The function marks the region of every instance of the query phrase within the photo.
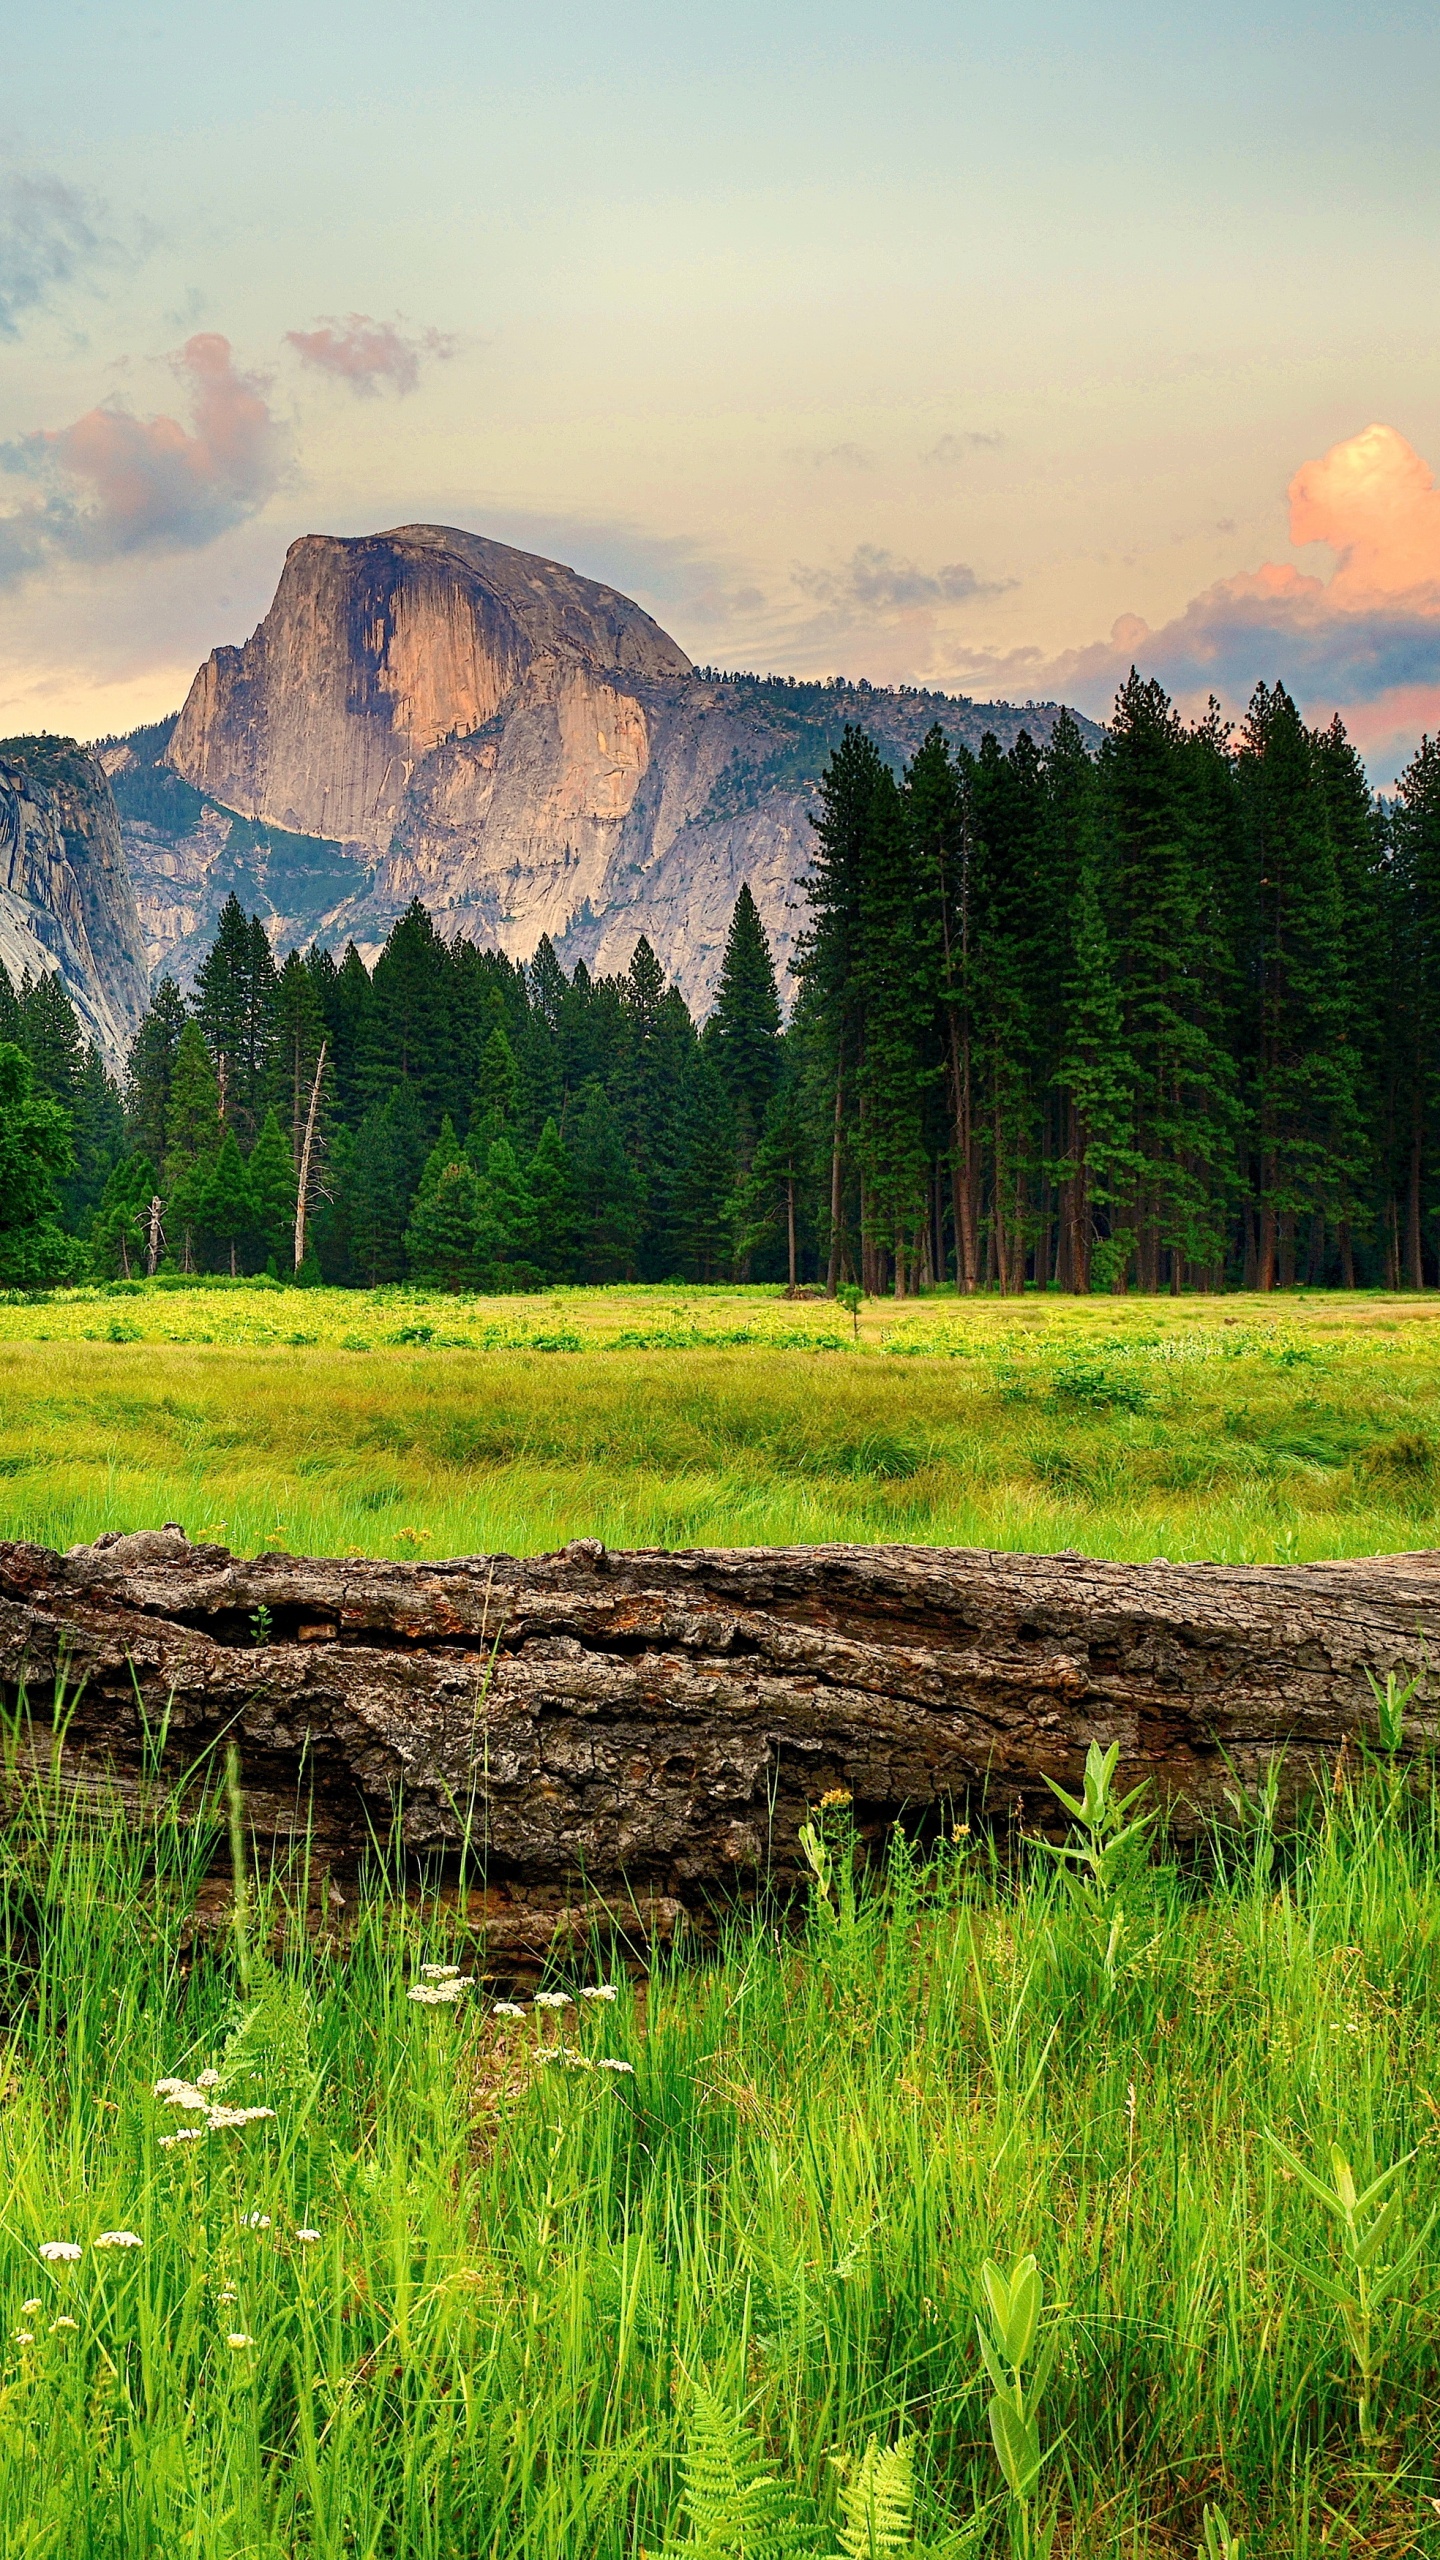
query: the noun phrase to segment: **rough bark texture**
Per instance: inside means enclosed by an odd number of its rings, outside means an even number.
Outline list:
[[[227,1736],[239,1745],[249,1818],[264,1836],[311,1828],[316,1872],[351,1870],[377,1832],[415,1853],[457,1852],[467,1832],[485,1877],[481,1908],[497,1948],[532,1949],[603,1902],[635,1906],[661,1929],[769,1870],[782,1882],[795,1874],[797,1825],[825,1790],[850,1789],[862,1831],[944,1818],[967,1803],[1002,1819],[1054,1816],[1044,1777],[1075,1784],[1088,1742],[1120,1739],[1123,1777],[1153,1782],[1182,1837],[1279,1752],[1288,1801],[1375,1715],[1366,1671],[1423,1675],[1406,1730],[1411,1749],[1435,1735],[1437,1682],[1425,1672],[1440,1635],[1440,1553],[1280,1570],[1112,1563],[959,1550],[831,1548],[618,1554],[582,1541],[555,1555],[410,1565],[269,1555],[246,1562],[173,1531],[112,1538],[61,1556],[30,1545],[0,1545],[0,1679],[40,1717],[64,1672],[63,1767],[82,1783],[113,1785],[138,1810],[146,1800],[145,1737],[167,1729],[165,1772],[174,1779]]]

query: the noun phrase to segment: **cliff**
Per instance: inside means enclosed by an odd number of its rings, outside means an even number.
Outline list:
[[[166,815],[157,781],[140,788],[125,833],[152,960],[190,974],[230,889],[268,918],[276,943],[356,941],[369,957],[416,895],[446,930],[528,957],[545,933],[566,961],[622,969],[642,930],[697,1011],[709,1004],[735,896],[748,879],[784,967],[799,923],[797,885],[809,865],[814,785],[847,720],[865,726],[897,761],[913,751],[933,721],[974,748],[989,729],[1007,746],[1023,727],[1047,735],[1057,706],[1005,706],[858,686],[702,677],[652,619],[627,598],[562,566],[461,531],[419,524],[360,539],[309,536],[291,546],[271,610],[243,648],[219,648],[203,666],[165,743],[118,742],[110,757],[122,806],[143,775],[164,776],[185,798]]]
[[[57,969],[73,1000],[84,1036],[97,1042],[112,1071],[119,1071],[148,999],[147,954],[109,781],[97,755],[71,741],[42,735],[0,741],[0,957],[17,987],[26,971],[34,978]]]

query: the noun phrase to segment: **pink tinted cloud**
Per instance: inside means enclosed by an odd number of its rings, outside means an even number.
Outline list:
[[[199,548],[257,511],[278,483],[286,458],[285,434],[270,410],[264,380],[238,370],[229,341],[216,333],[198,333],[170,359],[189,396],[190,425],[164,413],[142,418],[116,402],[98,406],[62,429],[37,431],[0,450],[0,467],[39,484],[42,495],[0,521],[0,578],[60,556],[97,561],[128,554]]]
[[[1214,691],[1231,711],[1240,709],[1261,677],[1284,680],[1312,719],[1338,711],[1377,771],[1390,771],[1396,742],[1440,723],[1440,491],[1426,462],[1394,427],[1375,423],[1300,467],[1289,484],[1290,534],[1297,548],[1322,543],[1337,555],[1329,576],[1274,561],[1215,582],[1158,629],[1133,614],[1119,617],[1107,639],[1046,660],[1035,650],[1009,652],[973,669],[990,682],[1063,692],[1102,717],[1132,662],[1161,679],[1184,702],[1195,704]]]
[[[358,397],[373,397],[387,383],[401,397],[417,388],[422,358],[448,359],[455,351],[457,338],[433,328],[407,335],[398,321],[378,321],[365,314],[352,312],[341,319],[322,319],[309,331],[292,330],[285,333],[285,342],[296,350],[304,364],[347,384]]]

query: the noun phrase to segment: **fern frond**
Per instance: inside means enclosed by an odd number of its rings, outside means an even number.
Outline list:
[[[840,2459],[836,2464],[842,2473],[840,2500],[844,2520],[839,2537],[841,2549],[833,2560],[892,2560],[893,2555],[912,2551],[914,2524],[914,2436],[885,2447],[871,2437],[860,2456]]]
[[[722,2402],[706,2386],[694,2388],[687,2422],[682,2503],[692,2531],[688,2543],[668,2546],[659,2560],[801,2560],[815,2548],[794,2490],[767,2469],[764,2454],[740,2412]]]

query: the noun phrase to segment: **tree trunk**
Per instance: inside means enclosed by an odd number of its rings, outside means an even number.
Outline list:
[[[840,1279],[843,1242],[843,1069],[837,1068],[832,1137],[830,1200],[830,1231],[826,1291],[827,1298],[834,1299]]]
[[[1375,1720],[1367,1673],[1421,1674],[1405,1743],[1424,1764],[1440,1726],[1440,1552],[1298,1568],[1136,1565],[980,1551],[850,1547],[614,1554],[585,1539],[554,1555],[414,1565],[267,1555],[247,1562],[169,1531],[107,1538],[62,1557],[32,1545],[0,1545],[0,1680],[12,1708],[24,1683],[32,1725],[17,1722],[37,1765],[143,1819],[168,1775],[195,1805],[230,1741],[239,1749],[248,1823],[262,1841],[308,1837],[311,1873],[354,1869],[375,1838],[409,1854],[467,1855],[495,1946],[544,1944],[560,1916],[604,1903],[702,1912],[768,1870],[785,1886],[798,1879],[797,1828],[827,1789],[848,1788],[867,1839],[900,1819],[922,1830],[970,1814],[1052,1828],[1061,1820],[1044,1780],[1078,1788],[1087,1744],[1120,1741],[1122,1786],[1150,1780],[1176,1834],[1195,1837],[1237,1784],[1256,1788],[1275,1764],[1286,1808]]]

